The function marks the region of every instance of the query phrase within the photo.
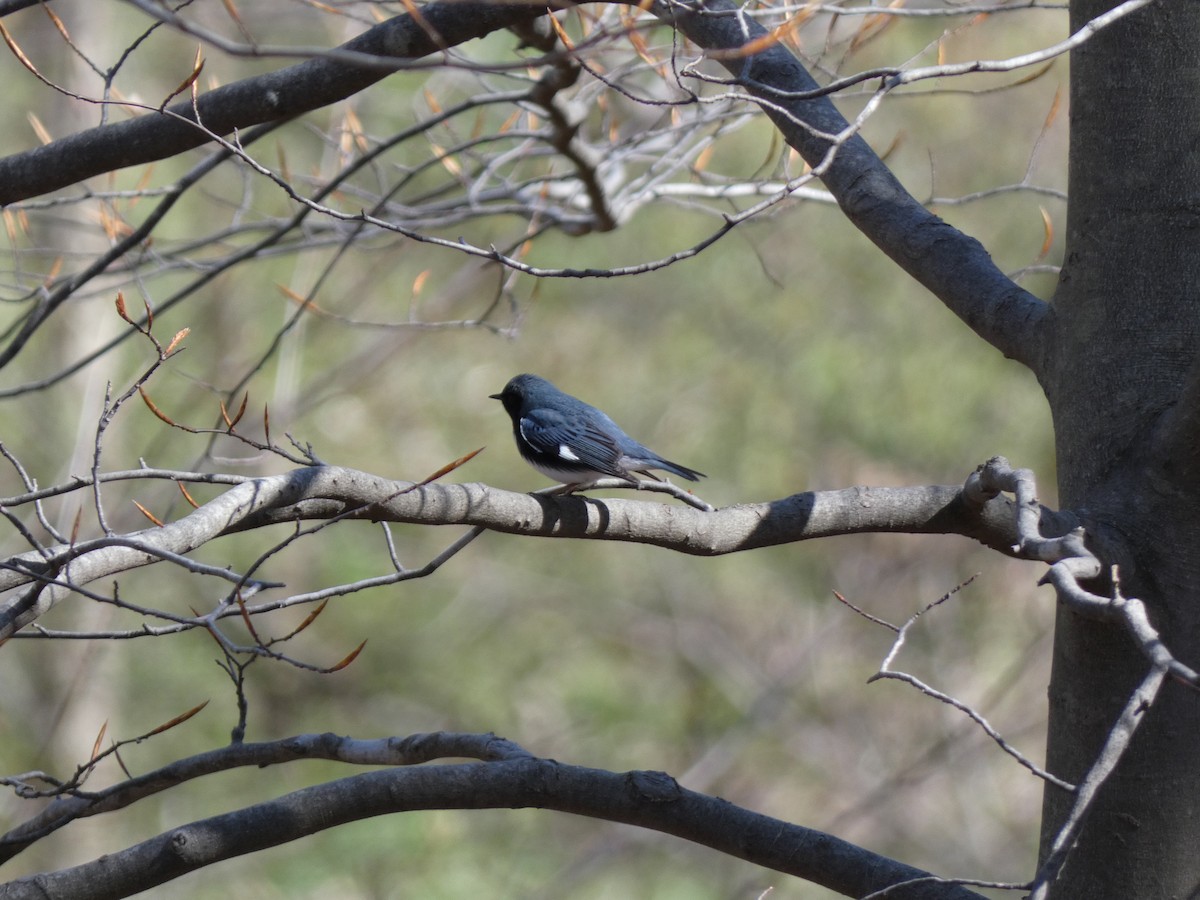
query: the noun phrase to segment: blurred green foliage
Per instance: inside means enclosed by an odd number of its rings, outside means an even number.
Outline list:
[[[892,637],[838,603],[832,592],[896,623],[976,573],[981,575],[916,629],[899,665],[979,708],[1005,735],[1035,759],[1041,752],[1051,593],[1035,591],[1036,567],[1000,559],[962,539],[867,535],[706,560],[636,546],[484,536],[431,578],[337,599],[288,652],[326,666],[369,639],[355,664],[326,677],[261,660],[249,668],[250,740],[326,730],[365,738],[441,729],[498,732],[542,756],[609,769],[664,769],[692,787],[947,874],[1022,879],[1032,863],[1041,786],[959,714],[893,681],[868,685]],[[1052,431],[1035,382],[978,340],[826,205],[790,201],[737,229],[697,258],[645,276],[599,280],[516,280],[517,311],[497,315],[512,337],[481,330],[353,327],[331,315],[377,322],[471,318],[492,299],[503,274],[450,251],[374,237],[323,283],[314,301],[331,316],[306,316],[248,381],[250,423],[269,405],[272,434],[309,442],[324,461],[416,480],[480,445],[487,450],[453,477],[527,491],[545,483],[516,456],[506,415],[488,396],[518,371],[534,371],[607,410],[631,433],[668,457],[710,473],[696,491],[718,506],[853,484],[955,483],[997,452],[1039,471],[1044,500],[1053,492]],[[540,811],[426,812],[363,822],[209,869],[153,893],[173,897],[625,897],[684,898],[828,896],[809,885],[652,833]],[[227,741],[237,712],[211,637],[202,634],[108,642],[14,640],[3,648],[0,770],[67,773],[86,758],[104,722],[109,739],[137,736],[206,699],[210,706],[189,723],[121,753],[134,774]],[[924,85],[886,105],[866,129],[915,195],[949,197],[1023,180],[1036,144],[1032,181],[1061,188],[1065,125],[1057,118],[1037,143],[1066,71],[1063,64],[1010,92],[968,93],[1018,79]],[[332,252],[276,255],[233,270],[156,318],[157,335],[190,327],[185,350],[149,382],[156,403],[182,423],[215,426],[218,399],[247,373],[297,307],[278,287],[306,295]],[[225,774],[70,829],[35,846],[6,868],[8,877],[85,861],[178,824],[351,773],[347,768],[314,762]],[[51,389],[0,403],[0,438],[43,485],[88,469],[105,382],[121,392],[154,357],[137,339]],[[718,220],[664,203],[610,234],[538,241],[531,263],[582,267],[632,264],[665,255],[706,237]],[[233,441],[171,431],[136,400],[122,409],[105,440],[103,468],[192,467],[210,451],[213,466],[240,472],[280,471],[280,460],[253,457]],[[262,573],[300,591],[386,572],[386,546],[379,528],[352,522],[302,540],[267,563]],[[1060,223],[1061,202],[1018,192],[939,210],[982,241],[1007,270],[1035,262],[1046,237],[1039,205]],[[64,310],[8,374],[5,387],[46,375],[122,329],[108,283]],[[259,215],[288,215],[287,198],[232,167],[171,213],[155,241],[173,243],[218,223],[243,201]],[[55,135],[82,126],[81,111],[7,60],[6,151],[18,150],[32,109]],[[14,267],[47,268],[60,255],[73,267],[104,246],[92,223],[45,217],[14,245]],[[1004,55],[1062,28],[1045,13],[993,17],[945,40],[952,58]],[[153,566],[121,579],[122,598],[179,612],[212,607],[221,587]],[[317,134],[343,115],[334,109],[285,127],[253,149],[267,163],[312,173],[332,150]],[[412,118],[431,79],[414,72],[390,79],[353,102],[366,130],[379,134]],[[151,99],[186,75],[189,42],[162,29],[134,58],[125,77]],[[852,69],[905,60],[936,42],[947,22],[901,19],[846,63]],[[763,121],[730,133],[712,164],[773,178],[781,148]],[[137,482],[105,491],[114,528],[140,528],[134,498],[164,519],[187,513],[174,489]],[[79,601],[62,604],[42,624],[65,629],[136,627],[133,617]],[[355,30],[298,14],[269,28],[273,42],[322,46]],[[415,567],[456,538],[458,530],[392,528],[402,561]],[[219,541],[196,554],[209,563],[243,568],[285,533]],[[55,37],[27,17],[7,19],[32,57],[71,69]],[[167,271],[125,286],[129,306],[160,304],[192,274]],[[228,80],[280,64],[213,54],[204,76]],[[47,504],[62,528],[84,507],[84,533],[95,533],[87,496]],[[127,8],[111,15],[110,48],[124,47],[140,28]],[[305,607],[277,614],[260,628],[282,635],[309,613]],[[167,184],[201,156],[156,165],[149,184]],[[30,814],[26,804],[5,796],[0,814],[10,826]],[[122,213],[135,223],[153,200],[128,201]],[[485,51],[505,59],[513,39],[499,34]],[[135,169],[112,179],[129,189],[145,176]],[[1026,282],[1047,296],[1053,281],[1037,275]],[[120,780],[120,769],[106,764],[96,782]],[[434,85],[452,101],[453,72]],[[5,469],[0,493],[21,490]]]

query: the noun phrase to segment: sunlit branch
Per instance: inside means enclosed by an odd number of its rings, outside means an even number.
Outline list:
[[[294,525],[299,520],[340,518],[461,526],[533,536],[611,540],[651,544],[689,554],[711,556],[831,535],[870,532],[959,533],[1011,553],[1015,535],[1009,501],[1002,497],[981,501],[968,497],[960,487],[860,488],[799,494],[772,502],[729,507],[710,512],[691,507],[670,507],[638,500],[517,494],[478,484],[428,484],[418,487],[343,468],[318,466],[242,482],[176,521],[146,531],[120,536],[120,545],[82,539],[72,547],[53,547],[8,558],[0,575],[0,590],[33,584],[36,593],[9,600],[0,610],[0,638],[29,624],[80,585],[163,559],[165,553],[181,556],[222,535],[275,524]],[[1052,531],[1067,527],[1046,510],[1046,527]],[[69,564],[69,579],[60,581],[56,572]]]

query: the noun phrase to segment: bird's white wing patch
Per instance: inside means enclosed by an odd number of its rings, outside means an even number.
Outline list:
[[[560,459],[570,462],[581,462],[581,457],[573,450],[569,444],[561,440],[563,428],[552,428],[540,427],[536,424],[522,417],[518,427],[521,435],[527,443],[541,453],[554,453]]]

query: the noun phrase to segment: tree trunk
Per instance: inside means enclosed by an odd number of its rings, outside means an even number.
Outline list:
[[[1071,55],[1071,135],[1066,259],[1054,303],[1054,332],[1041,374],[1055,422],[1061,507],[1078,511],[1103,559],[1118,566],[1121,592],[1144,599],[1170,651],[1191,667],[1200,664],[1200,481],[1196,360],[1200,344],[1200,4],[1168,1],[1138,11],[1097,35]],[[1173,683],[1166,686],[1109,783],[1103,789],[1052,896],[1093,900],[1194,897],[1200,878],[1200,694]],[[1083,619],[1060,606],[1049,697],[1048,769],[1074,783],[1081,779],[1148,664],[1125,636],[1113,627]],[[1042,856],[1071,807],[1073,796],[1049,786],[1044,797]],[[1113,5],[1105,0],[1076,0],[1072,4],[1072,32]]]

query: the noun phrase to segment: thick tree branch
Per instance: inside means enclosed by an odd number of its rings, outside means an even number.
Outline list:
[[[37,5],[46,0],[0,0],[0,17],[6,16],[12,13]]]
[[[554,810],[638,826],[676,836],[857,898],[928,874],[818,831],[793,825],[684,788],[666,773],[642,771],[618,773],[563,764],[526,755],[503,741],[503,751],[485,763],[426,766],[369,772],[304,789],[273,800],[176,828],[137,845],[70,869],[19,879],[0,886],[0,898],[86,897],[90,900],[128,896],[222,860],[286,843],[337,825],[396,812],[436,809],[534,808]],[[978,895],[958,885],[920,881],[887,892],[895,900],[977,900]],[[298,758],[286,741],[214,752],[206,762],[210,767],[221,753],[237,757],[239,765],[279,763],[282,753]],[[453,752],[473,753],[497,740],[491,735],[482,735],[469,746]]]
[[[411,485],[344,468],[323,466],[298,469],[282,475],[255,479],[236,486],[181,519],[154,529],[46,548],[5,559],[0,570],[0,591],[30,586],[26,592],[0,607],[0,637],[7,637],[89,582],[165,559],[174,559],[224,534],[306,519],[346,518],[437,525],[462,525],[519,535],[608,540],[649,544],[698,556],[713,556],[834,535],[876,532],[965,535],[1012,556],[1017,535],[1011,502],[1003,497],[982,498],[966,494],[959,485],[888,488],[857,487],[834,491],[808,492],[769,502],[734,506],[710,512],[629,499],[513,493],[481,484]],[[1075,522],[1045,509],[1045,533],[1062,533]]]
[[[995,266],[981,244],[940,220],[909,194],[827,98],[791,52],[729,0],[712,0],[703,4],[661,1],[651,10],[721,61],[743,88],[760,103],[787,139],[818,172],[852,222],[901,266],[934,293],[982,337],[1006,354],[1040,372],[1043,341],[1040,327],[1050,308],[1015,284]],[[165,113],[148,113],[132,120],[93,129],[0,160],[0,205],[60,188],[103,172],[171,156],[209,141],[209,133],[224,135],[250,125],[293,117],[350,96],[386,76],[390,70],[386,60],[413,60],[502,28],[527,24],[545,12],[544,7],[528,4],[433,2],[422,7],[419,18],[403,15],[376,26],[325,56],[219,88],[190,101],[175,104]]]
[[[354,518],[412,523],[469,525],[517,535],[596,539],[649,544],[693,555],[714,556],[828,536],[880,532],[928,534],[961,534],[1013,556],[1014,518],[1010,501],[1000,496],[979,502],[964,495],[962,486],[864,487],[801,493],[773,501],[727,507],[710,512],[627,499],[573,495],[517,494],[481,484],[427,485],[374,506],[367,505],[396,492],[395,483],[359,472],[340,470],[310,470],[314,479],[303,500],[288,508],[261,508],[240,526],[248,528],[315,515],[323,518],[335,510],[324,503],[363,504]],[[1052,532],[1069,527],[1075,519],[1046,510],[1045,526]]]
[[[391,74],[401,61],[412,60],[544,15],[547,4],[470,2],[435,2],[422,7],[420,21],[406,14],[381,23],[337,48],[346,55],[364,60],[356,65],[344,58],[316,58],[266,74],[225,85],[200,95],[194,106],[190,99],[170,106],[165,112],[148,112],[135,119],[89,129],[0,160],[0,206],[47,193],[109,171],[170,157],[210,142],[210,134],[226,135],[253,125],[291,118],[349,97]],[[380,64],[365,65],[367,58],[376,58]],[[398,61],[394,68],[384,64],[388,60]]]
[[[307,759],[320,759],[357,765],[386,766],[417,765],[438,759],[459,757],[487,761],[533,758],[531,754],[513,742],[488,734],[439,732],[373,740],[360,740],[330,733],[301,735],[270,742],[234,744],[181,759],[153,771],[97,791],[39,789],[39,779],[29,775],[2,779],[21,797],[34,799],[52,795],[57,797],[39,813],[0,837],[0,863],[13,858],[24,849],[74,820],[124,809],[141,800],[159,794],[184,782],[242,767],[262,767]]]
[[[792,53],[761,26],[744,15],[732,0],[706,0],[702,3],[661,0],[650,9],[706,51],[719,53],[718,59],[744,89],[760,103],[786,139],[816,171],[853,224],[905,270],[941,300],[985,341],[1038,373],[1046,344],[1041,326],[1051,310],[1049,306],[1011,281],[993,262],[981,244],[938,218],[907,192],[884,163],[848,123]],[[748,56],[741,51],[750,44],[763,48]]]

